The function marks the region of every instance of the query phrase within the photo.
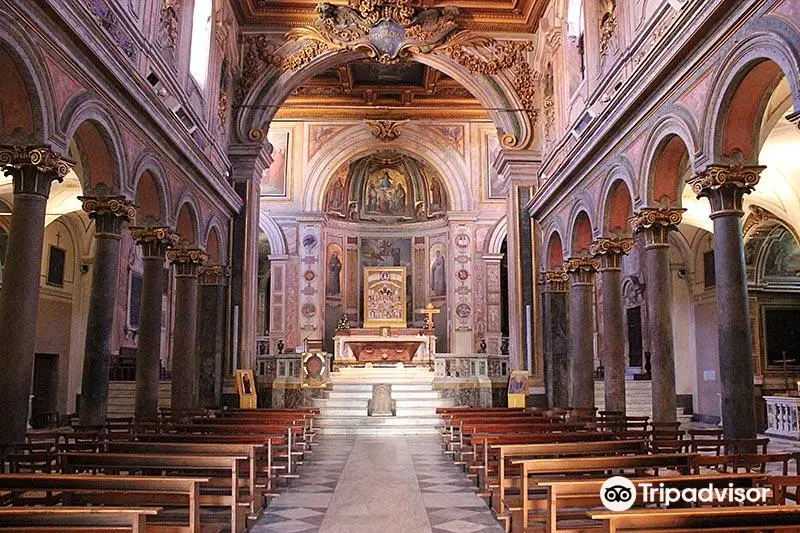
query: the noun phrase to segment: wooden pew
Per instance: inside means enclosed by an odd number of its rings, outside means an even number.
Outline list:
[[[517,465],[522,469],[520,494],[521,498],[522,522],[522,531],[527,531],[529,513],[535,504],[531,501],[529,492],[532,485],[536,484],[541,477],[559,477],[566,478],[581,475],[590,475],[610,477],[609,472],[615,472],[651,470],[657,475],[660,469],[677,469],[683,473],[688,473],[691,469],[695,454],[659,454],[655,455],[635,455],[621,456],[555,458],[549,459],[531,459],[519,461],[512,461],[512,465]],[[518,527],[512,522],[512,527]]]
[[[563,432],[578,432],[585,429],[585,425],[581,423],[574,424],[560,423],[556,423],[524,422],[516,420],[506,423],[461,422],[459,433],[459,439],[457,445],[460,454],[468,453],[471,449],[472,443],[472,436],[476,434],[501,434],[524,433],[542,433],[549,434]],[[462,459],[463,461],[463,456],[455,456]]]
[[[693,508],[641,509],[618,512],[606,511],[594,511],[586,513],[591,519],[603,521],[603,531],[614,533],[621,531],[635,531],[639,532],[658,531],[677,531],[700,530],[733,532],[766,530],[773,531],[797,531],[800,526],[800,506],[771,506],[733,507],[709,507]]]
[[[582,529],[597,528],[601,527],[601,523],[559,527],[558,520],[573,520],[585,518],[586,508],[602,506],[600,491],[605,479],[574,479],[561,480],[538,480],[535,485],[546,490],[546,499],[536,501],[541,502],[542,518],[544,525],[544,531],[549,533],[573,531],[577,528]],[[635,507],[640,507],[644,505],[638,483],[649,483],[656,487],[663,483],[665,487],[673,487],[681,489],[693,487],[698,488],[706,487],[711,483],[721,488],[728,487],[729,482],[735,487],[751,488],[764,485],[767,477],[757,474],[739,474],[713,475],[695,475],[639,478],[629,478],[637,487]],[[512,517],[512,524],[522,523],[521,513]],[[532,516],[529,516],[529,528],[536,527],[530,525]]]
[[[507,444],[492,446],[498,455],[497,469],[498,473],[496,484],[487,483],[486,490],[491,493],[491,504],[498,516],[504,515],[506,506],[506,488],[519,488],[523,496],[522,487],[524,483],[522,478],[523,470],[519,463],[526,460],[556,460],[560,457],[573,457],[575,461],[578,457],[588,456],[599,457],[630,454],[636,455],[645,453],[647,443],[643,440],[638,441],[628,440],[612,440],[608,441],[568,442],[530,444]]]
[[[85,531],[94,533],[106,531],[130,531],[134,533],[146,533],[148,530],[146,522],[147,517],[156,515],[161,509],[156,507],[46,507],[5,507],[0,509],[0,528],[9,532],[17,531],[21,532],[44,531],[80,533]]]
[[[187,455],[102,453],[98,454],[76,453],[65,453],[60,456],[62,471],[67,473],[92,472],[120,473],[125,471],[129,475],[139,475],[143,472],[152,472],[192,474],[199,473],[204,477],[211,478],[207,488],[229,487],[230,496],[213,493],[207,495],[205,486],[201,491],[200,502],[211,505],[228,506],[231,512],[230,524],[232,533],[239,533],[246,525],[240,494],[239,473],[247,460],[247,456],[229,456],[219,455],[215,456]]]
[[[84,474],[0,474],[0,492],[11,492],[7,502],[14,506],[19,497],[24,497],[24,493],[30,491],[38,492],[43,491],[58,493],[60,502],[67,506],[74,506],[77,500],[95,505],[107,505],[133,507],[142,506],[176,506],[186,507],[190,513],[187,527],[179,527],[170,521],[171,530],[197,533],[201,532],[200,509],[200,485],[209,481],[208,478],[88,475]]]

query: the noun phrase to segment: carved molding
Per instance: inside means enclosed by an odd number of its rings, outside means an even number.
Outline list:
[[[732,165],[710,165],[703,171],[696,174],[687,181],[698,198],[705,197],[709,199],[712,209],[711,218],[727,215],[742,216],[742,199],[745,194],[749,194],[759,182],[761,172],[767,167],[761,166],[745,166],[740,164]]]
[[[633,239],[629,238],[610,238],[604,237],[593,241],[589,246],[589,253],[600,260],[600,270],[615,270],[620,269],[621,257],[628,254],[633,249]]]
[[[0,147],[0,166],[7,174],[9,168],[15,169],[19,170],[26,166],[33,166],[40,172],[48,174],[54,174],[53,178],[61,181],[66,174],[72,169],[74,163],[62,157],[48,146],[13,146],[5,145]]]
[[[121,232],[123,222],[131,222],[135,221],[136,215],[136,208],[134,204],[124,196],[79,196],[78,198],[82,203],[82,208],[88,215],[90,219],[94,220],[96,225],[95,236],[111,236],[118,237]]]
[[[631,220],[632,229],[634,233],[643,233],[645,237],[645,248],[648,248],[668,245],[668,236],[669,232],[676,229],[681,222],[683,214],[686,210],[672,208],[667,206],[658,208],[643,208],[634,214]]]
[[[600,261],[593,257],[572,257],[564,261],[563,266],[564,270],[569,274],[573,284],[584,284],[591,283],[593,275],[600,267]]]
[[[403,129],[407,121],[377,120],[379,121],[365,121],[365,124],[371,129],[372,133],[375,137],[383,142],[390,142],[395,140],[401,136],[403,132]]]
[[[176,50],[179,31],[179,21],[181,9],[181,0],[164,0],[160,9],[159,28],[158,43],[163,48],[170,48]]]
[[[129,227],[132,237],[142,248],[143,257],[153,257],[163,259],[165,257],[167,249],[176,245],[179,241],[179,235],[167,227],[146,227],[139,226],[135,227]]]
[[[135,61],[138,56],[138,47],[127,32],[123,27],[113,9],[100,0],[85,0],[84,3],[93,17],[114,41],[122,52],[130,59]]]
[[[566,292],[568,283],[570,278],[569,274],[565,270],[559,269],[557,270],[540,272],[539,281],[540,284],[545,286],[546,290],[553,292]]]

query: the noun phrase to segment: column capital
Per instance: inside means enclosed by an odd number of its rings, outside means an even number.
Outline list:
[[[767,167],[761,166],[727,165],[711,164],[703,171],[696,174],[687,181],[698,198],[703,197],[708,198],[711,204],[712,211],[710,216],[712,219],[719,216],[743,216],[742,201],[744,194],[749,194],[759,182],[761,172]]]
[[[545,271],[540,272],[539,279],[539,284],[544,285],[547,292],[567,292],[567,284],[570,279],[568,273],[561,269],[555,269],[557,270]]]
[[[572,285],[592,284],[593,274],[600,269],[600,263],[599,259],[592,257],[571,257],[564,261],[564,269],[570,276]]]
[[[645,249],[660,247],[669,247],[668,236],[669,232],[676,229],[682,220],[682,215],[686,210],[666,206],[662,207],[645,207],[634,213],[634,215],[631,219],[631,224],[634,234],[642,233],[645,238]]]
[[[53,180],[62,181],[64,176],[72,169],[75,163],[62,157],[48,146],[20,146],[0,145],[0,166],[5,174],[13,179],[13,194],[34,194],[45,198],[49,197],[50,187]]]
[[[198,268],[199,285],[209,285],[218,286],[225,285],[227,277],[229,276],[229,267],[225,265],[203,265]]]
[[[163,260],[166,255],[167,249],[177,244],[180,236],[168,227],[147,227],[135,226],[137,227],[129,227],[133,238],[142,248],[144,258],[148,257],[159,258]]]
[[[196,277],[198,273],[198,268],[205,264],[209,257],[204,250],[197,248],[175,248],[167,251],[167,257],[171,264],[176,267],[176,276]]]
[[[589,246],[589,253],[600,261],[600,266],[599,270],[620,270],[621,257],[628,254],[632,250],[633,244],[633,239],[629,238],[616,238],[602,237],[592,242]]]
[[[120,238],[123,223],[135,222],[136,206],[124,196],[117,195],[115,196],[79,196],[78,198],[82,203],[82,208],[96,224],[95,238],[103,237]]]

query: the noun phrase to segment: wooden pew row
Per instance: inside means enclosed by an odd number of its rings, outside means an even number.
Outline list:
[[[624,531],[649,532],[677,531],[684,532],[695,530],[723,532],[798,531],[800,527],[800,506],[755,506],[751,507],[709,507],[679,509],[675,508],[631,510],[619,512],[599,511],[586,513],[593,520],[603,521],[603,531],[613,533]]]
[[[609,456],[630,455],[640,456],[646,452],[646,441],[618,440],[592,441],[527,444],[507,444],[492,446],[498,457],[496,465],[497,478],[488,478],[484,490],[490,494],[490,505],[496,512],[497,516],[504,516],[507,504],[511,497],[508,493],[508,489],[518,489],[521,495],[526,494],[522,491],[523,483],[523,470],[519,462],[526,460],[557,460],[564,457],[596,457],[600,458]]]
[[[471,422],[469,421],[477,422],[493,420],[500,423],[510,422],[514,420],[528,421],[529,422],[538,421],[544,423],[547,421],[542,417],[538,417],[522,411],[499,414],[483,415],[477,415],[473,414],[464,416],[460,416],[453,414],[446,414],[442,416],[443,422],[442,439],[443,437],[443,448],[446,454],[455,454],[456,452],[451,449],[451,445],[459,439],[461,424],[462,421]]]
[[[456,464],[463,464],[463,454],[472,452],[472,437],[476,434],[495,434],[500,435],[516,433],[543,433],[547,434],[562,433],[573,433],[587,430],[583,424],[522,422],[516,420],[506,423],[499,423],[495,421],[485,422],[460,422],[459,438],[455,446],[457,451]]]
[[[62,470],[67,473],[94,472],[117,474],[124,472],[128,475],[179,474],[183,476],[190,475],[198,475],[209,478],[210,482],[201,487],[200,501],[201,505],[213,505],[230,508],[230,525],[232,533],[238,533],[246,527],[245,513],[251,503],[241,497],[240,492],[243,485],[247,489],[247,480],[240,478],[240,473],[247,464],[247,456],[202,456],[154,454],[129,454],[107,453],[94,454],[78,453],[67,453],[61,455]]]
[[[194,477],[190,478],[178,477],[120,476],[75,474],[0,474],[0,492],[5,494],[3,503],[13,506],[27,503],[26,494],[30,492],[51,492],[57,494],[58,502],[64,506],[87,505],[85,504],[135,508],[140,506],[157,507],[185,507],[188,511],[188,522],[184,525],[172,521],[168,522],[170,531],[201,533],[200,504],[200,485],[209,482],[208,478]],[[155,526],[151,520],[148,525]]]
[[[147,527],[147,518],[155,515],[162,509],[155,507],[119,507],[6,507],[0,509],[0,529],[7,532],[31,533],[42,532],[98,533],[128,531],[135,533],[145,533],[155,530]]]
[[[606,478],[612,475],[622,475],[626,472],[639,472],[650,471],[657,476],[660,470],[672,469],[687,475],[691,471],[696,454],[660,454],[656,455],[635,455],[623,456],[532,459],[511,462],[522,469],[520,496],[521,505],[507,501],[505,507],[521,507],[522,528],[511,519],[512,531],[528,531],[528,522],[529,514],[536,504],[531,498],[532,489],[541,478],[566,478],[589,475]],[[538,493],[541,498],[542,490],[533,491]]]
[[[546,492],[546,498],[532,501],[530,513],[528,518],[529,530],[542,529],[547,533],[573,533],[601,527],[602,523],[585,521],[587,510],[604,510],[600,496],[600,492],[605,479],[583,479],[576,478],[563,480],[538,480],[535,484]],[[635,507],[644,507],[645,503],[641,498],[640,483],[650,483],[654,488],[662,484],[666,488],[699,488],[706,487],[711,483],[718,487],[750,488],[766,486],[767,477],[759,474],[709,474],[677,476],[629,478],[637,488]],[[512,517],[512,523],[517,524],[522,522],[521,510]]]
[[[320,414],[320,408],[295,408],[291,409],[275,408],[241,409],[227,409],[217,411],[215,417],[220,418],[261,419],[270,420],[274,417],[285,416],[291,414],[302,415],[304,419],[306,428],[305,438],[311,446],[313,443],[313,439],[319,427],[315,425],[315,420]]]
[[[502,417],[481,417],[451,418],[447,423],[450,431],[443,436],[445,453],[451,453],[457,457],[463,443],[464,431],[471,428],[492,426],[496,428],[494,432],[502,432],[504,427],[508,431],[519,430],[523,425],[539,431],[549,432],[562,430],[567,431],[570,427],[574,428],[578,427],[583,428],[585,424],[575,424],[568,426],[562,422],[553,422],[546,419],[524,415],[510,415]]]

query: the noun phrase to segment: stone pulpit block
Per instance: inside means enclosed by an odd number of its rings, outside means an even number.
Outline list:
[[[373,384],[372,398],[368,402],[368,416],[396,416],[396,401],[391,398],[391,384]]]

